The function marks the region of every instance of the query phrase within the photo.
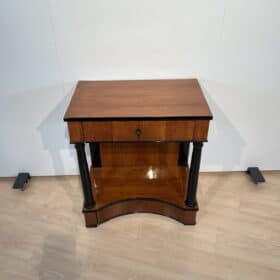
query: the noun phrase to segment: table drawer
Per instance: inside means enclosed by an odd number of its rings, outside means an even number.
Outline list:
[[[150,121],[152,120],[134,121],[127,120],[125,121],[86,121],[75,123],[68,123],[69,132],[72,143],[79,142],[90,142],[94,141],[99,142],[114,141],[118,142],[125,141],[204,141],[207,140],[208,127],[209,121],[199,120],[160,120]]]
[[[85,141],[161,141],[165,140],[165,121],[100,121],[94,122],[88,121],[90,122],[83,122],[83,129]]]
[[[165,140],[165,121],[113,121],[112,124],[112,131],[113,141],[161,141]]]

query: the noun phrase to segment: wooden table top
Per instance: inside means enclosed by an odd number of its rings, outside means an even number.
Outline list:
[[[212,119],[212,115],[198,82],[196,79],[178,79],[174,80],[134,80],[112,81],[79,81],[71,101],[64,118],[65,121],[70,121],[90,119],[106,119],[147,118],[157,118]]]

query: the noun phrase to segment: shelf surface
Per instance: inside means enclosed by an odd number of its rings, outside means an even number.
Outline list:
[[[189,208],[184,204],[186,177],[188,173],[188,169],[184,167],[172,166],[166,167],[159,167],[148,166],[144,167],[113,167],[91,168],[91,177],[93,184],[93,191],[96,201],[95,209],[99,209],[108,205],[122,201],[132,199],[152,199],[168,203],[184,209]]]

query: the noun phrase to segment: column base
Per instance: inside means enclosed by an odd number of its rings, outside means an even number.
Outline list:
[[[95,227],[102,223],[119,216],[136,213],[150,213],[157,214],[169,217],[174,219],[186,225],[196,225],[196,216],[198,209],[198,205],[191,207],[186,206],[185,208],[179,207],[166,202],[153,199],[147,199],[137,198],[135,199],[130,199],[116,202],[98,209],[93,208],[91,209],[83,209],[85,219],[85,223],[87,227]]]

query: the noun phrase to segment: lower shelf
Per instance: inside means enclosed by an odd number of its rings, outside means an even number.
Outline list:
[[[85,216],[86,226],[96,226],[101,223],[117,216],[133,213],[144,212],[159,214],[173,218],[185,224],[195,225],[196,218],[196,213],[199,206],[190,207],[185,205],[185,190],[186,178],[188,174],[188,169],[184,167],[173,166],[163,167],[156,167],[151,166],[147,167],[113,167],[91,168],[91,179],[93,183],[92,187],[96,203],[95,207],[83,210]]]

